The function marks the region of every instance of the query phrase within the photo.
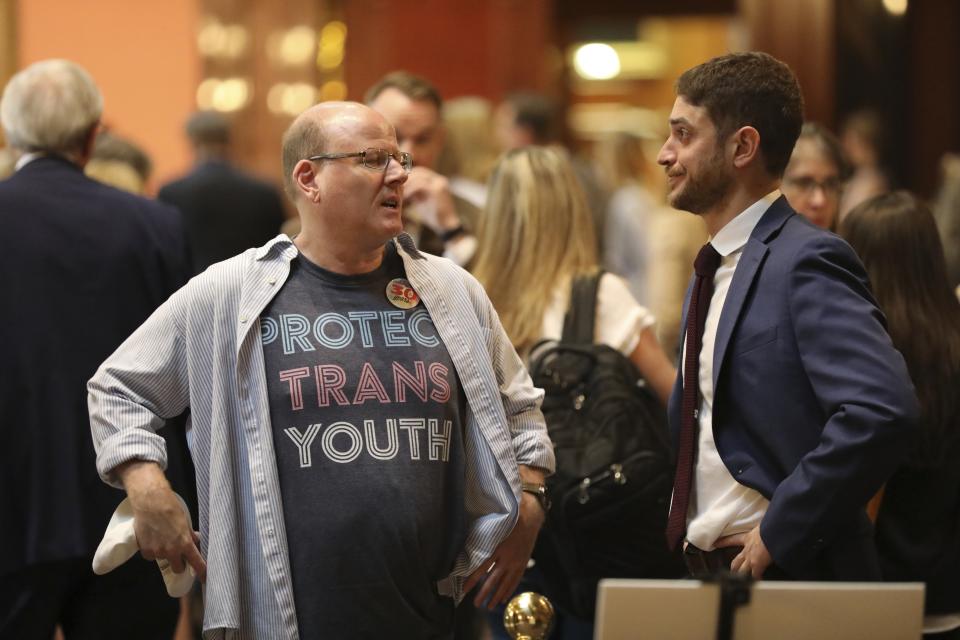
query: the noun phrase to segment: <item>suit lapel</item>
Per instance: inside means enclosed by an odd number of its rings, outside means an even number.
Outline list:
[[[695,275],[690,278],[682,306],[682,310],[678,350],[676,360],[677,374],[671,395],[668,401],[668,421],[672,435],[676,436],[679,432],[679,425],[683,376],[684,353],[686,336],[687,318]]]
[[[747,295],[759,271],[761,265],[769,250],[763,242],[751,237],[748,241],[739,260],[726,296],[718,325],[713,356],[713,385],[715,391],[720,371],[733,329],[739,318]]]
[[[695,274],[690,277],[682,306],[681,324],[680,345],[681,349],[684,347],[686,335],[687,319],[687,315],[692,294],[692,288],[696,277]]]
[[[759,273],[760,268],[769,250],[769,243],[778,233],[789,218],[796,214],[781,194],[770,206],[757,223],[745,247],[738,263],[722,309],[715,340],[713,363],[713,384],[715,393],[725,355],[734,329],[742,312],[747,295]]]

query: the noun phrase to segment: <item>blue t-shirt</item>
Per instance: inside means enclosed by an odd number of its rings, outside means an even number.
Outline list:
[[[306,640],[341,637],[444,638],[452,634],[453,600],[437,595],[436,582],[449,574],[465,540],[463,424],[465,412],[463,391],[448,353],[422,303],[406,308],[416,297],[405,280],[404,266],[392,243],[387,244],[382,265],[372,273],[347,277],[326,271],[299,255],[291,264],[290,277],[260,318],[273,436],[282,499],[300,637]],[[399,301],[399,307],[387,300],[389,294]]]

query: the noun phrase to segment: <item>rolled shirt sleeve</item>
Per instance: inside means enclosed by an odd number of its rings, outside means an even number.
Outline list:
[[[165,420],[180,414],[188,406],[187,361],[182,332],[182,316],[177,312],[185,302],[186,292],[182,289],[155,311],[100,367],[88,383],[88,406],[98,474],[110,485],[122,488],[111,472],[118,466],[131,460],[142,460],[155,462],[165,469],[168,462],[164,438],[156,433],[164,424]]]
[[[507,420],[512,444],[518,464],[539,468],[551,475],[555,469],[555,458],[552,443],[548,435],[545,420],[540,408],[544,395],[543,390],[534,386],[527,370],[508,337],[492,304],[479,283],[473,277],[467,275],[467,284],[474,300],[482,300],[482,308],[478,310],[479,319],[488,333],[487,346]]]

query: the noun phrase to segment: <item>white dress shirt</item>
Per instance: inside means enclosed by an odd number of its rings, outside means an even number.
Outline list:
[[[698,413],[699,436],[693,490],[687,517],[687,540],[698,548],[707,551],[714,549],[716,541],[722,537],[751,530],[759,524],[770,504],[759,492],[737,482],[720,457],[713,437],[712,409],[714,397],[713,378],[714,350],[716,334],[726,297],[743,250],[754,228],[769,206],[780,194],[774,191],[744,210],[722,228],[710,241],[722,259],[714,278],[714,289],[707,314],[699,359],[699,379],[700,401]]]

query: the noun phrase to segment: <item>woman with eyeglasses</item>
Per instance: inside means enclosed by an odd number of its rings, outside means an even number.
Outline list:
[[[841,223],[840,232],[863,260],[879,306],[886,316],[892,342],[905,358],[921,406],[921,423],[906,462],[886,484],[876,522],[876,541],[885,581],[926,582],[925,638],[960,638],[960,305],[948,282],[943,251],[934,219],[928,208],[908,192],[900,191],[875,197],[854,208]]]
[[[834,231],[837,227],[841,192],[843,185],[850,175],[850,168],[839,141],[829,130],[815,123],[804,123],[782,180],[781,191],[795,210],[816,225]]]

